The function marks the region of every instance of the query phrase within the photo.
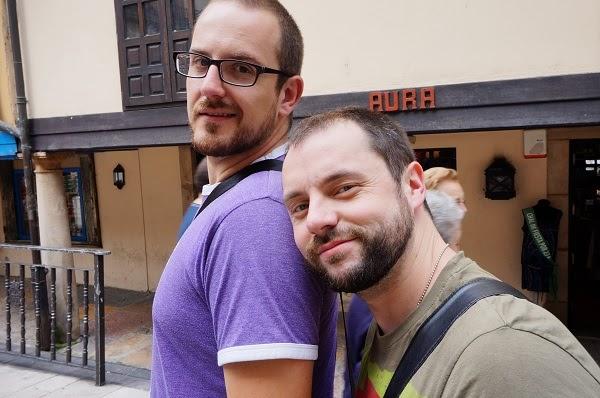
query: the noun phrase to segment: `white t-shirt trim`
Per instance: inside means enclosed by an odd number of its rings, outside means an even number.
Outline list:
[[[218,365],[222,366],[226,364],[233,363],[251,361],[279,359],[314,360],[318,359],[318,345],[287,343],[272,343],[270,344],[261,344],[230,347],[218,351]]]

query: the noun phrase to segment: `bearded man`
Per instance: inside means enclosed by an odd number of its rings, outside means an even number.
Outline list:
[[[303,266],[303,259],[294,244],[291,225],[282,201],[281,163],[287,148],[286,141],[293,111],[302,93],[303,81],[300,75],[303,53],[302,37],[296,23],[282,5],[274,0],[212,0],[200,15],[195,25],[190,51],[174,53],[177,71],[187,77],[187,109],[194,147],[206,156],[210,183],[199,214],[183,234],[172,254],[160,279],[153,305],[153,342],[151,396],[156,397],[332,397],[335,361],[335,342],[336,308],[333,294]]]
[[[365,300],[374,316],[367,339],[355,397],[384,397],[397,367],[418,330],[428,317],[454,293],[470,282],[480,278],[495,278],[461,253],[454,252],[438,233],[425,204],[426,190],[422,168],[416,161],[405,133],[384,115],[363,109],[350,108],[316,115],[302,121],[290,135],[290,148],[283,167],[284,200],[293,225],[295,241],[311,269],[335,290],[357,293]],[[479,300],[452,324],[437,346],[420,366],[396,396],[409,397],[536,397],[561,396],[600,397],[600,368],[563,324],[544,309],[511,294],[499,294]]]

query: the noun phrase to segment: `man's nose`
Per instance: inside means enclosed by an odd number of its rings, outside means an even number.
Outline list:
[[[207,74],[202,80],[201,87],[202,95],[209,98],[214,97],[218,97],[220,98],[225,96],[225,92],[224,83],[221,79],[219,74],[219,70],[217,65],[211,65],[208,70]]]
[[[312,202],[309,206],[306,224],[307,228],[310,233],[318,236],[337,225],[338,221],[338,216],[332,207],[325,204],[317,203]]]

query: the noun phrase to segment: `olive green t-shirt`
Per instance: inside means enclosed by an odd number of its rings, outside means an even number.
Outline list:
[[[416,373],[402,393],[401,398],[430,397],[600,397],[600,368],[566,327],[548,311],[526,300],[509,295],[502,295],[482,299],[465,312],[452,326],[440,343]],[[481,277],[494,277],[459,252],[442,271],[422,303],[400,327],[385,335],[380,335],[374,322],[371,326],[367,337],[356,397],[361,398],[378,398],[382,397],[403,354],[418,328],[437,307],[453,292],[470,280]]]

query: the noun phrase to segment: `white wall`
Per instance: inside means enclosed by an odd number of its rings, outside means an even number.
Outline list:
[[[305,95],[348,92],[381,89],[580,73],[600,72],[600,0],[434,0],[423,2],[403,0],[379,0],[372,2],[353,0],[282,0],[300,25],[305,41],[304,75],[306,82]],[[19,15],[30,117],[37,118],[122,111],[114,2],[109,0],[97,1],[63,0],[41,1],[19,1]]]
[[[41,1],[18,1],[19,21],[24,70],[30,117],[37,118],[122,111],[114,2],[109,0],[96,1],[63,0]]]
[[[595,72],[600,72],[600,0],[432,0],[428,1],[380,0],[369,2],[354,0],[282,0],[299,24],[305,38],[305,58],[303,74],[306,82],[305,95],[360,91],[389,88],[412,87],[464,82],[497,80],[541,76]]]

